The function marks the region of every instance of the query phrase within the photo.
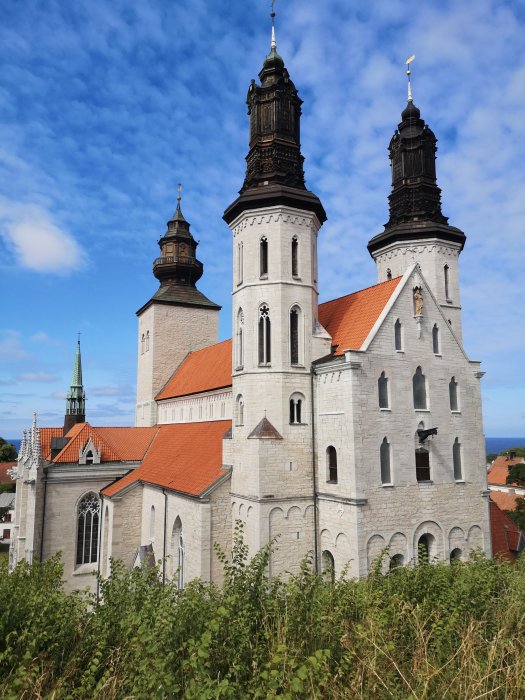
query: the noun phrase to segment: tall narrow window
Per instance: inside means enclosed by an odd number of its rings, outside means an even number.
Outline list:
[[[240,285],[243,281],[243,242],[239,242],[237,245],[237,284]]]
[[[430,466],[429,451],[422,447],[420,447],[415,450],[416,474],[416,478],[418,482],[425,481],[430,481]]]
[[[402,328],[401,323],[399,319],[397,319],[394,326],[394,330],[395,350],[400,352],[402,349]]]
[[[244,317],[243,310],[239,309],[237,317],[237,368],[242,368],[244,364]]]
[[[149,351],[150,347],[150,336],[149,329],[146,333],[145,346],[145,351]]]
[[[332,553],[327,550],[323,551],[321,556],[322,572],[324,579],[333,582],[335,581],[335,562]]]
[[[299,275],[298,268],[298,240],[296,236],[292,237],[291,248],[292,272],[292,277],[296,277]]]
[[[426,382],[420,366],[418,366],[413,377],[413,395],[414,409],[427,409]]]
[[[439,334],[439,329],[437,325],[438,324],[434,324],[432,331],[432,335],[433,353],[437,355],[441,354],[440,353]]]
[[[155,538],[155,508],[152,504],[150,511],[149,537],[151,542],[153,543]]]
[[[453,446],[453,461],[454,479],[457,481],[461,481],[463,478],[462,472],[461,451],[461,446],[457,437],[456,436]]]
[[[458,405],[459,407],[458,400],[458,384],[453,376],[450,381],[449,387],[450,411],[459,411]]]
[[[90,493],[83,497],[78,506],[77,517],[77,539],[76,566],[97,562],[98,550],[99,517],[100,515],[100,502],[95,493]]]
[[[337,456],[336,450],[333,446],[329,446],[326,451],[327,459],[327,472],[328,479],[326,480],[330,483],[337,483],[338,479]]]
[[[268,275],[268,242],[266,237],[262,237],[260,241],[260,276],[262,277]]]
[[[383,371],[380,376],[378,380],[378,390],[379,404],[379,408],[385,409],[389,408],[388,383],[388,379]]]
[[[141,354],[144,354],[145,350],[145,336],[146,335],[142,334],[141,341]]]
[[[388,442],[386,436],[382,442],[380,448],[380,459],[381,481],[382,484],[392,484],[391,475],[390,445]]]
[[[290,312],[290,360],[291,364],[299,364],[299,309],[295,306]]]
[[[238,395],[236,402],[236,424],[241,427],[244,423],[244,401],[242,395]]]
[[[184,542],[182,532],[182,526],[180,518],[177,516],[172,531],[172,538],[171,547],[173,571],[173,576],[176,577],[178,589],[182,589],[184,586]]]
[[[262,305],[259,310],[259,336],[258,340],[259,360],[259,365],[265,365],[271,363],[271,325],[268,305]]]
[[[444,276],[445,296],[446,300],[450,300],[449,279],[449,266],[445,264],[444,269]]]
[[[299,393],[295,393],[290,397],[289,404],[289,419],[290,424],[298,424],[302,423],[302,408],[304,399],[303,395]]]

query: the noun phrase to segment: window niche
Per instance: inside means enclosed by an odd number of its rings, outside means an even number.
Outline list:
[[[323,550],[321,557],[321,565],[323,577],[327,580],[333,583],[335,580],[335,563],[333,555],[329,550]]]
[[[418,366],[413,377],[413,401],[415,410],[427,410],[427,402],[426,381],[425,376],[422,372],[422,368]]]
[[[236,426],[240,426],[244,425],[244,402],[243,395],[239,394],[236,400]]]
[[[399,352],[403,351],[402,336],[402,325],[399,319],[397,319],[394,325],[394,340],[395,350]]]
[[[268,243],[267,239],[264,235],[260,240],[260,277],[265,279],[268,275]]]
[[[432,340],[433,352],[436,356],[441,354],[440,350],[439,333],[439,327],[435,323],[432,329]]]
[[[265,303],[259,307],[258,342],[258,351],[259,365],[269,365],[271,361],[271,325],[269,308]]]
[[[392,485],[391,470],[391,465],[390,444],[385,436],[380,447],[380,465],[381,481],[382,485]]]
[[[416,480],[419,482],[428,482],[431,480],[430,473],[430,460],[429,451],[425,448],[420,446],[415,449]]]
[[[383,371],[380,376],[378,380],[378,400],[380,409],[389,409],[389,400],[388,379]]]
[[[454,479],[457,481],[463,481],[462,465],[461,452],[461,445],[458,438],[456,437],[454,442],[452,451],[453,453],[453,465]]]
[[[298,252],[299,245],[297,236],[293,236],[291,243],[291,257],[292,277],[297,278],[299,275]]]
[[[444,282],[445,294],[445,298],[447,302],[451,302],[452,300],[450,296],[450,291],[449,270],[449,266],[445,263],[444,270]]]
[[[334,446],[329,446],[326,451],[327,471],[327,482],[334,484],[338,482],[337,452]]]
[[[453,412],[459,412],[458,391],[458,384],[453,376],[450,381],[449,386],[449,392],[450,410]]]
[[[300,365],[302,360],[301,334],[301,309],[296,304],[290,311],[289,327],[290,337],[290,363],[293,365]]]
[[[242,369],[244,364],[244,316],[242,308],[240,308],[237,315],[237,369]]]

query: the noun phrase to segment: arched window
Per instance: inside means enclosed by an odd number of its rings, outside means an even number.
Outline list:
[[[269,308],[266,304],[262,304],[259,310],[259,336],[258,340],[259,360],[259,365],[266,365],[271,363],[271,326]]]
[[[327,465],[327,481],[330,483],[337,483],[338,479],[337,456],[336,450],[333,446],[329,446],[326,451]]]
[[[325,578],[330,581],[334,582],[335,578],[335,563],[334,558],[331,552],[327,550],[323,550],[321,557],[321,563],[322,573]]]
[[[238,310],[237,321],[237,368],[242,368],[244,363],[244,316],[242,308]]]
[[[155,508],[152,504],[150,511],[149,535],[150,542],[152,542],[153,544],[155,537]]]
[[[294,306],[290,312],[290,360],[291,364],[300,364],[300,325],[301,311],[298,306]]]
[[[413,377],[413,397],[414,409],[427,409],[426,383],[425,378],[422,372],[422,368],[418,366]]]
[[[392,483],[391,476],[390,444],[388,442],[386,436],[382,442],[380,448],[380,460],[381,482],[383,485]]]
[[[433,545],[434,541],[434,537],[430,534],[426,533],[419,538],[418,543],[418,563],[428,563],[432,554]]]
[[[146,333],[145,346],[145,351],[149,351],[150,347],[150,336],[149,329]]]
[[[171,548],[172,568],[173,566],[172,576],[176,577],[178,589],[182,589],[184,586],[184,545],[181,520],[178,516],[174,523],[172,531]]]
[[[449,384],[449,388],[450,410],[453,411],[458,411],[458,384],[453,376]]]
[[[141,354],[144,354],[145,350],[145,336],[146,335],[142,334],[141,341]]]
[[[439,334],[439,329],[437,325],[438,324],[434,324],[432,331],[432,335],[433,353],[438,355],[439,353],[440,355]]]
[[[78,505],[77,514],[77,533],[76,566],[97,562],[98,550],[99,519],[100,515],[100,501],[95,493],[87,493],[81,500]]]
[[[290,424],[298,424],[302,423],[303,404],[304,398],[303,394],[298,393],[294,393],[290,398],[289,403],[289,412]]]
[[[236,424],[241,427],[244,423],[244,403],[243,396],[239,394],[236,400]]]
[[[389,267],[386,271],[386,276],[387,280],[391,280],[392,278],[392,273]]]
[[[392,571],[403,566],[404,562],[404,558],[402,554],[397,554],[393,555],[390,560],[389,566],[389,570]]]
[[[402,351],[402,327],[401,323],[399,319],[397,319],[394,325],[394,329],[395,351]]]
[[[380,376],[378,380],[378,388],[379,408],[385,409],[389,408],[388,382],[388,379],[383,371]]]
[[[450,300],[449,279],[449,266],[446,264],[444,267],[444,276],[445,296],[446,300]]]
[[[85,463],[88,464],[93,464],[94,462],[94,455],[92,451],[91,450],[87,452],[85,456]]]
[[[423,447],[418,447],[415,451],[416,474],[416,478],[418,482],[426,481],[430,481],[430,466],[429,451]]]
[[[454,548],[450,553],[450,563],[453,564],[461,562],[462,558],[462,552],[460,548]]]
[[[260,276],[265,278],[268,274],[268,242],[266,237],[262,237],[260,240]]]
[[[453,463],[454,479],[457,481],[461,481],[463,478],[462,471],[461,448],[461,444],[456,436],[453,446]]]
[[[291,252],[292,272],[292,276],[296,278],[299,274],[298,269],[298,240],[296,236],[293,236],[291,244]]]

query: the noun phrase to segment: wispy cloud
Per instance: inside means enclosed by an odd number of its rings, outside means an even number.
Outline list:
[[[43,372],[26,372],[21,374],[17,375],[16,379],[20,382],[50,383],[58,381],[58,376],[49,373]]]
[[[135,391],[133,387],[129,386],[101,386],[97,387],[93,387],[89,388],[89,395],[94,396],[130,397],[134,397]]]
[[[26,351],[23,346],[20,333],[18,331],[10,329],[0,329],[0,360],[7,362],[17,362],[30,359],[32,355]]]

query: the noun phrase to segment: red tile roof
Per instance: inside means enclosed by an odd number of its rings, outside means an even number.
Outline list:
[[[492,493],[491,491],[490,508],[490,522],[491,528],[493,557],[503,557],[515,562],[517,555],[525,543],[523,533],[511,519],[492,499]]]
[[[319,321],[332,337],[332,344],[336,346],[335,355],[339,356],[347,349],[357,350],[361,347],[401,279],[399,277],[319,305]]]
[[[16,461],[12,462],[0,462],[0,484],[14,484],[14,482],[11,478],[7,471],[16,467],[17,463]]]
[[[490,490],[490,496],[493,501],[497,504],[499,508],[505,511],[512,511],[516,509],[516,499],[520,497],[519,495],[495,490]]]
[[[232,341],[230,339],[189,354],[172,376],[160,393],[156,396],[156,400],[188,395],[232,386]]]
[[[191,495],[198,496],[215,482],[225,472],[222,468],[222,440],[225,433],[231,426],[231,421],[200,422],[185,424],[171,424],[159,426],[154,440],[141,466],[126,475],[101,491],[104,496],[113,496],[126,487],[136,482],[150,483]]]
[[[509,467],[523,462],[523,457],[516,457],[512,459],[508,459],[505,455],[499,455],[493,462],[489,468],[487,475],[487,480],[489,484],[505,485]]]
[[[335,355],[342,355],[345,349],[359,349],[368,335],[401,279],[401,277],[393,279],[319,305],[319,320],[332,337],[332,343],[336,348]],[[230,339],[195,352],[190,353],[176,370],[169,381],[156,397],[157,400],[179,397],[231,386],[232,343]]]
[[[51,439],[54,437],[62,437],[63,432],[63,428],[39,428],[39,432],[41,449],[41,456],[46,460],[50,461],[51,451]],[[77,458],[78,461],[78,455]]]
[[[54,459],[53,463],[65,463],[78,462],[80,451],[84,449],[90,437],[101,456],[101,462],[126,461],[141,461],[149,447],[158,429],[157,427],[106,427],[100,428],[91,426],[88,422],[74,425],[67,435],[70,439],[68,443]]]

